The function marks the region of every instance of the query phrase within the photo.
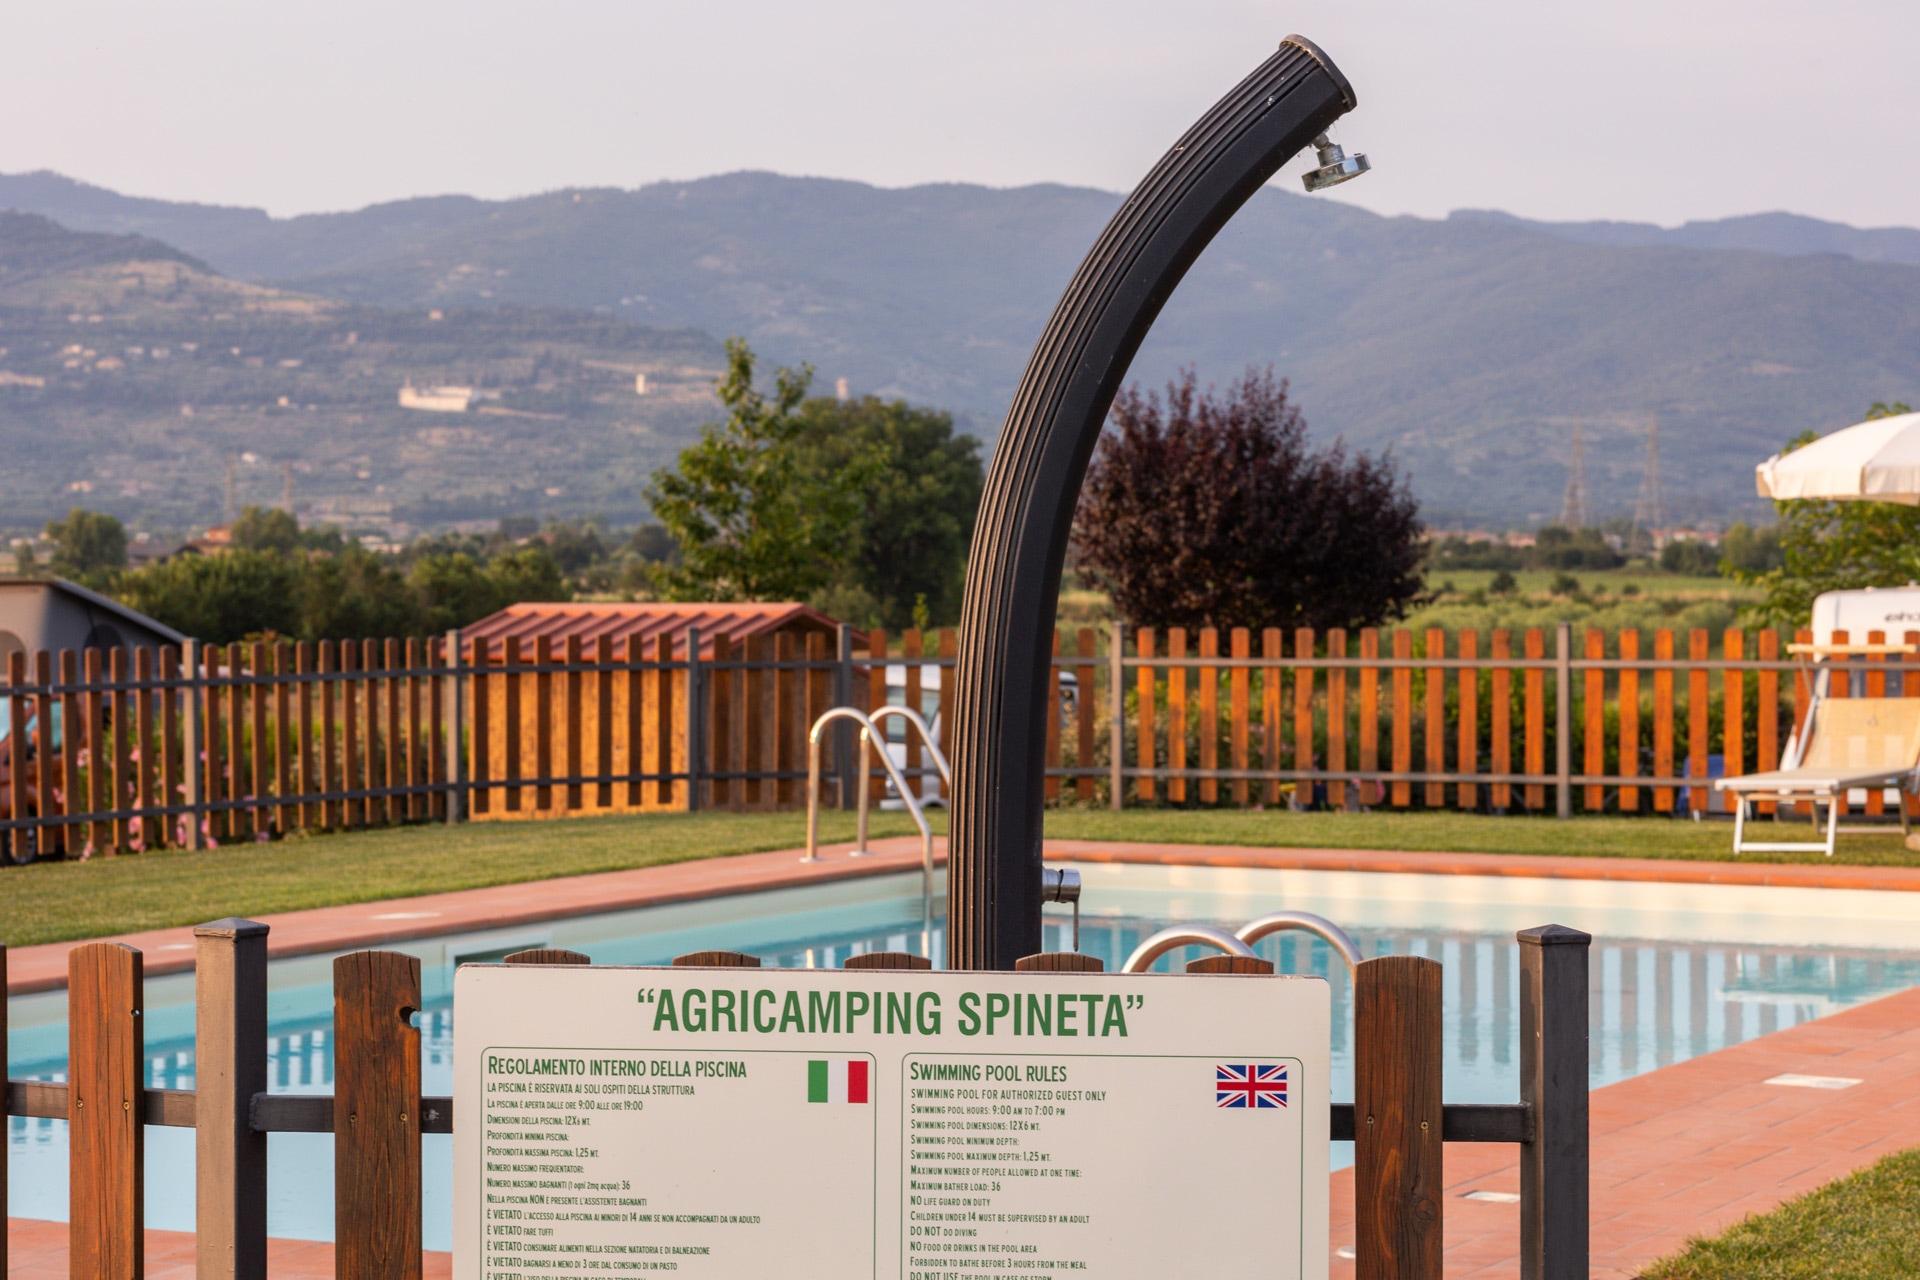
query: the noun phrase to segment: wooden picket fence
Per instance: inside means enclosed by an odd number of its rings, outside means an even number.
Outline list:
[[[945,748],[952,719],[954,631],[870,633],[859,651],[845,627],[838,637],[777,635],[700,647],[698,635],[643,648],[610,641],[460,646],[459,637],[13,655],[0,690],[15,729],[0,815],[0,839],[14,860],[185,847],[415,821],[497,820],[669,809],[794,809],[805,803],[808,729],[829,706],[905,703],[928,714]],[[1806,672],[1776,631],[1422,630],[1135,629],[1118,626],[1058,631],[1048,691],[1047,798],[1077,804],[1442,809],[1488,812],[1670,814],[1729,811],[1709,780],[1774,767],[1808,702]],[[1920,695],[1910,658],[1835,663],[1834,693]],[[848,731],[836,735],[822,788],[828,800],[850,807],[862,774]],[[939,786],[927,752],[895,723],[897,751],[914,786]],[[880,797],[885,777],[869,764],[865,784]]]
[[[268,925],[227,918],[195,929],[195,1089],[146,1087],[143,955],[134,946],[105,942],[77,946],[68,956],[68,1067],[64,1083],[7,1080],[5,1005],[0,1000],[0,1073],[7,1115],[67,1121],[69,1151],[69,1275],[80,1280],[137,1280],[145,1274],[145,1129],[150,1124],[195,1130],[195,1271],[202,1280],[256,1280],[267,1275],[268,1140],[274,1133],[332,1133],[334,1163],[334,1274],[344,1280],[419,1280],[422,1275],[422,1134],[449,1134],[460,1121],[448,1096],[422,1096],[421,1032],[410,1020],[422,1003],[420,960],[404,953],[362,950],[337,957],[332,965],[335,1078],[331,1096],[268,1091]],[[1440,1280],[1444,1207],[1440,1176],[1445,1142],[1500,1142],[1519,1146],[1521,1276],[1526,1280],[1577,1280],[1588,1273],[1588,934],[1550,925],[1520,932],[1521,978],[1517,1104],[1443,1104],[1442,965],[1429,957],[1384,954],[1353,965],[1355,1099],[1332,1105],[1330,1137],[1356,1143],[1355,1225],[1360,1274]],[[1101,960],[1073,952],[1026,956],[1015,968],[1038,975],[1098,972]],[[1191,962],[1189,973],[1272,975],[1272,962],[1222,954]],[[848,957],[846,969],[923,969],[928,961],[907,953],[877,952]],[[703,951],[675,959],[682,967],[759,967],[759,958],[732,951]],[[585,965],[590,957],[560,948],[508,955],[506,964]],[[7,1190],[6,1145],[0,1142],[0,1200]],[[0,1274],[8,1269],[6,1233],[0,1230]],[[0,945],[0,988],[6,984],[6,951]]]

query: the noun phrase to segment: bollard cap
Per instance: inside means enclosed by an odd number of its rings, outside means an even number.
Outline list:
[[[199,925],[194,928],[196,938],[239,939],[263,936],[269,934],[269,926],[263,923],[238,917],[229,917]]]
[[[1593,941],[1591,935],[1573,928],[1556,924],[1548,924],[1516,932],[1516,940],[1522,944],[1540,946],[1570,945],[1587,946]]]

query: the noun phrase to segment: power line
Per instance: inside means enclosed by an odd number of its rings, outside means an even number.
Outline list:
[[[1643,531],[1654,541],[1666,524],[1660,463],[1658,418],[1656,414],[1650,418],[1647,435],[1646,453],[1640,493],[1636,504],[1632,532],[1636,536]]]

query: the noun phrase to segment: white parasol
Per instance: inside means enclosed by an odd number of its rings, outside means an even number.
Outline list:
[[[1920,505],[1920,413],[1909,413],[1867,421],[1838,431],[1791,452],[1774,455],[1755,467],[1758,495],[1775,499],[1867,500]]]

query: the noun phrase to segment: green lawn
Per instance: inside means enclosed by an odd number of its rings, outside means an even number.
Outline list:
[[[1693,1240],[1685,1249],[1645,1270],[1642,1280],[1886,1280],[1920,1275],[1920,1148],[1892,1155],[1872,1166],[1790,1202],[1766,1214],[1754,1216],[1712,1238]]]
[[[282,911],[800,846],[805,838],[803,814],[700,814],[410,827],[231,846],[200,852],[168,852],[0,869],[0,942],[15,946],[193,923],[229,915],[257,916]],[[1486,817],[1456,814],[1131,810],[1124,813],[1067,807],[1048,814],[1047,834],[1061,838],[1241,845],[1694,859],[1726,859],[1731,835],[1727,824],[1654,819]],[[1836,861],[1872,865],[1920,865],[1920,855],[1905,851],[1897,834],[1843,837]],[[852,815],[822,814],[822,840],[851,839]],[[875,835],[905,835],[913,829],[904,814],[875,814]],[[1748,855],[1750,860],[1822,862],[1820,855]],[[944,830],[944,813],[935,812],[936,829]]]

